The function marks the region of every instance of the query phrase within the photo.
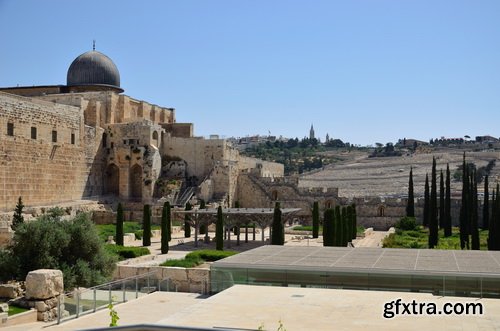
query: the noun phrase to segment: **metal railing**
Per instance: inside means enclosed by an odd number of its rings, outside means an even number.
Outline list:
[[[58,297],[57,312],[57,324],[67,320],[75,318],[107,308],[110,304],[114,305],[132,300],[156,291],[170,291],[171,284],[169,279],[157,279],[153,277],[155,271],[99,285],[94,287],[82,289],[79,288]]]

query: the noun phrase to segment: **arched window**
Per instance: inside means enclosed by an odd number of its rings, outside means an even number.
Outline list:
[[[275,202],[276,201],[278,200],[278,193],[275,189],[272,193],[272,198]]]

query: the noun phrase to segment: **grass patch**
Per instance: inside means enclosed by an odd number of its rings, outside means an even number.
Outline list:
[[[179,267],[190,268],[195,267],[205,262],[211,262],[216,261],[239,253],[235,251],[229,251],[207,250],[198,250],[200,251],[195,251],[188,254],[186,256],[184,259],[169,260],[161,264],[161,266]]]
[[[312,225],[300,225],[292,227],[292,230],[297,231],[311,231],[312,233]],[[365,228],[362,226],[357,226],[357,235],[361,235],[364,234]],[[319,229],[319,234],[322,234],[322,226],[320,226]]]
[[[149,255],[150,253],[149,249],[145,247],[127,247],[116,245],[110,244],[106,244],[105,247],[106,251],[107,251],[118,256],[120,260],[139,257],[145,255]]]
[[[28,311],[30,310],[28,309],[19,307],[11,305],[9,305],[8,316],[10,316],[14,315]]]
[[[421,226],[419,226],[414,230],[406,230],[397,229],[395,233],[388,236],[383,240],[383,248],[428,248],[428,237],[429,233],[428,229]],[[460,236],[458,228],[453,228],[452,232],[452,236],[445,238],[443,230],[439,230],[439,240],[436,249],[453,249],[460,250]],[[488,230],[479,230],[480,240],[480,250],[487,250],[487,244]]]
[[[102,241],[106,242],[109,236],[115,237],[116,231],[116,224],[102,224],[100,225],[95,225],[98,231],[99,236]],[[142,227],[142,223],[136,222],[124,222],[124,233],[134,233],[137,240],[142,239],[142,234],[143,232]],[[157,225],[152,225],[151,230],[159,230],[161,226]]]
[[[297,225],[299,226],[294,226],[292,229],[292,230],[297,231],[312,231],[312,225]],[[320,232],[322,231],[321,227],[319,228]]]

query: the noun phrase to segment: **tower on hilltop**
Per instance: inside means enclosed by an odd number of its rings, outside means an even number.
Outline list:
[[[312,123],[311,126],[309,135],[309,139],[311,139],[311,140],[315,138],[315,134],[314,129]]]

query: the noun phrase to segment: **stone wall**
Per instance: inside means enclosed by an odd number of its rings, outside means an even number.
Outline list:
[[[162,288],[171,291],[198,293],[206,294],[210,292],[210,269],[206,268],[191,268],[169,267],[161,267],[157,266],[147,267],[140,267],[125,265],[118,265],[112,278],[116,280],[140,275],[151,272],[154,274],[151,277],[152,284],[156,285],[159,283]]]
[[[171,123],[175,122],[175,109],[157,106],[141,100],[134,99],[126,95],[121,95],[111,91],[101,91],[97,92],[72,93],[52,94],[39,97],[39,98],[63,104],[73,105],[81,107],[85,114],[85,123],[88,125],[104,127],[108,124],[123,123],[128,123],[138,121],[145,119],[157,124],[160,123]]]
[[[22,195],[25,206],[80,199],[85,195],[86,178],[86,170],[85,149],[82,138],[84,130],[83,117],[79,109],[74,107],[50,103],[38,100],[0,93],[0,196],[2,200],[0,210],[8,211],[14,209],[18,197]],[[8,128],[13,126],[13,132],[7,132]],[[54,134],[55,142],[53,142],[53,130]]]

